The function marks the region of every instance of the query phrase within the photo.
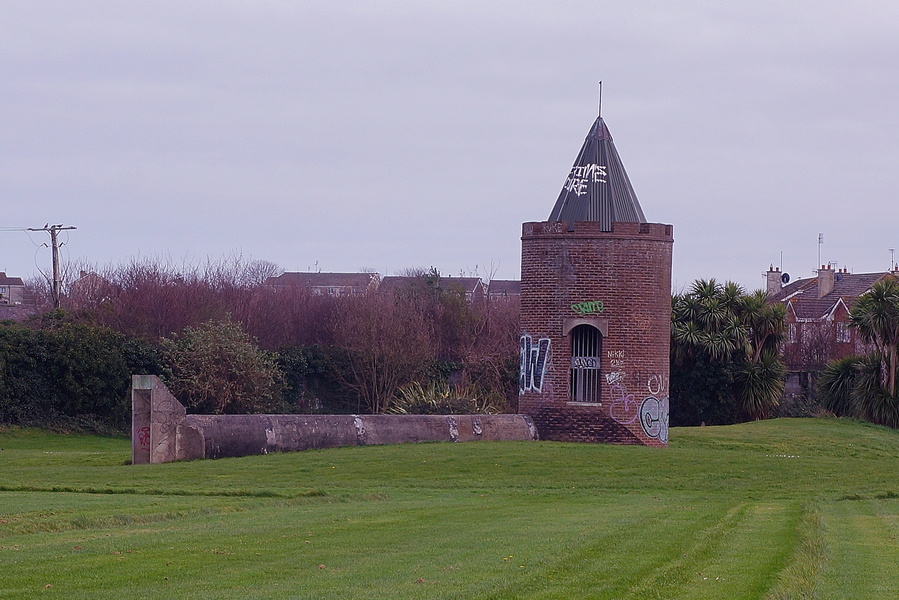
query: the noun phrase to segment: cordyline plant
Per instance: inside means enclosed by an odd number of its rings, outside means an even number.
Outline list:
[[[887,360],[879,351],[874,351],[862,356],[851,356],[833,361],[823,370],[817,380],[817,389],[822,405],[837,416],[847,416],[894,428],[899,428],[899,398],[890,394],[884,384]]]
[[[875,283],[869,291],[860,297],[850,313],[850,325],[855,327],[864,342],[872,344],[883,359],[887,391],[890,396],[896,396],[896,375],[899,358],[899,280],[891,277]]]
[[[762,290],[747,294],[743,288],[734,282],[719,283],[714,279],[695,281],[689,292],[672,296],[672,375],[675,380],[679,371],[691,371],[700,363],[725,374],[732,383],[733,396],[739,410],[747,419],[765,419],[778,404],[783,392],[785,368],[778,354],[784,331],[785,307],[781,304],[769,304]],[[696,393],[693,389],[685,393]]]
[[[874,348],[864,356],[852,356],[833,361],[824,369],[818,380],[818,391],[824,406],[839,416],[851,416],[894,428],[899,428],[899,398],[897,394],[897,371],[899,359],[899,280],[891,277],[876,282],[869,291],[860,297],[850,312],[850,323],[858,332],[862,340]]]

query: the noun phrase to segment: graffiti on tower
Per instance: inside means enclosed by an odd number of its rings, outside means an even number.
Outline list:
[[[596,314],[603,312],[605,307],[602,301],[598,300],[587,301],[576,303],[571,305],[571,309],[579,315]]]
[[[520,393],[531,391],[542,393],[544,378],[550,347],[550,338],[541,338],[535,342],[530,335],[525,334],[520,337],[520,368],[519,389]]]
[[[606,165],[590,164],[583,165],[575,165],[571,170],[563,188],[566,192],[573,192],[579,196],[586,194],[590,183],[607,183],[608,174]]]
[[[649,437],[658,439],[662,443],[668,443],[669,425],[669,402],[667,397],[661,399],[651,396],[644,399],[640,408],[640,412],[641,424],[645,434]]]

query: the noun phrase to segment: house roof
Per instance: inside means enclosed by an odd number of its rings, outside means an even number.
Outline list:
[[[586,138],[549,217],[548,221],[599,221],[603,231],[611,231],[611,222],[647,222],[606,125],[601,117],[597,117]]]
[[[286,272],[279,276],[267,278],[265,285],[273,285],[280,286],[295,285],[307,287],[347,287],[364,288],[377,281],[378,274],[374,273],[330,273]]]
[[[783,302],[791,307],[797,319],[820,319],[829,316],[841,300],[848,310],[853,307],[858,297],[865,293],[878,281],[886,277],[893,276],[889,273],[864,273],[858,274],[839,272],[834,274],[833,290],[819,299],[818,294],[819,278],[800,279],[783,287],[781,291],[771,297],[771,302]]]
[[[464,290],[467,293],[474,293],[480,288],[484,287],[483,281],[477,277],[441,277],[440,284],[444,289],[449,288],[455,288]]]
[[[494,279],[489,282],[488,289],[488,293],[491,295],[520,295],[521,282],[518,280],[498,280]]]
[[[386,276],[381,279],[378,290],[392,292],[418,285],[427,284],[427,277],[419,276]],[[459,289],[469,294],[475,292],[479,286],[483,286],[482,279],[475,277],[451,277],[441,276],[437,284],[441,289]]]
[[[425,281],[423,277],[415,276],[385,276],[381,278],[379,285],[379,291],[388,292],[394,292],[417,284],[421,284]]]
[[[19,277],[8,277],[5,272],[0,272],[0,285],[9,286],[25,286],[23,279]]]

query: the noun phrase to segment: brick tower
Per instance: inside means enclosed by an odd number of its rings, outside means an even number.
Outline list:
[[[603,119],[596,118],[547,222],[524,222],[522,238],[519,411],[533,418],[541,439],[667,446],[668,437],[668,398],[671,264],[673,237],[671,225],[647,222]]]

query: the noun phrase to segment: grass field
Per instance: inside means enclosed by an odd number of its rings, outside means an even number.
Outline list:
[[[886,600],[899,598],[899,432],[854,422],[812,419],[764,421],[735,426],[672,429],[669,449],[541,442],[438,444],[345,448],[212,461],[131,466],[127,440],[80,436],[60,436],[32,430],[0,430],[0,598],[194,598],[250,600],[260,598],[360,599],[421,598],[774,599],[797,598]]]

